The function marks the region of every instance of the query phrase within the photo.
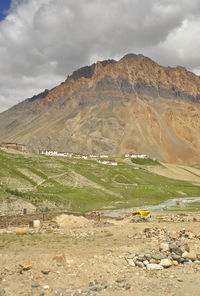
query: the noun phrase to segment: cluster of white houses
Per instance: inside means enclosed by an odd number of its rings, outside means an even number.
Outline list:
[[[55,150],[44,150],[46,151],[41,151],[41,154],[45,155],[54,156],[61,156],[68,157],[76,159],[81,159],[96,158],[98,163],[102,164],[109,165],[117,166],[119,164],[114,160],[110,160],[108,157],[108,155],[103,154],[96,156],[98,155],[91,154],[87,155],[89,154],[76,153],[70,152],[58,152]]]
[[[41,151],[41,154],[53,156],[61,156],[68,157],[76,159],[81,159],[96,158],[98,163],[102,164],[109,165],[117,166],[119,164],[114,160],[110,160],[108,157],[108,155],[103,154],[96,156],[98,155],[91,154],[87,154],[68,152],[58,152],[55,150],[44,150],[46,151]],[[134,158],[145,159],[149,158],[149,156],[145,154],[136,154],[128,153],[130,154],[125,154],[125,158]]]
[[[129,153],[131,154],[125,154],[125,158],[134,158],[145,159],[149,158],[149,156],[145,154],[135,154]]]
[[[69,152],[58,152],[55,150],[44,150],[46,151],[41,151],[40,153],[45,155],[56,156],[60,156],[69,157],[77,159],[81,159],[96,158],[108,158],[108,155],[103,155],[105,154],[100,155],[88,154],[77,153]]]
[[[117,166],[118,164],[115,160],[105,159],[106,158],[102,158],[97,160],[98,163],[108,165]]]

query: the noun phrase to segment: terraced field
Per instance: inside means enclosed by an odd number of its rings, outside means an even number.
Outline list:
[[[26,154],[12,153],[0,150],[0,211],[21,211],[24,207],[31,211],[42,211],[47,207],[52,210],[64,209],[81,212],[109,208],[107,209],[135,207],[147,204],[155,204],[172,197],[195,196],[200,196],[200,169],[177,166],[177,167],[191,177],[184,181],[175,179],[176,175],[171,174],[171,178],[163,176],[169,174],[169,164],[165,164],[153,166],[153,162],[149,162],[140,164],[133,163],[124,159],[117,159],[118,163],[117,167],[100,164],[93,160],[81,160],[62,157],[54,157],[35,154]]]

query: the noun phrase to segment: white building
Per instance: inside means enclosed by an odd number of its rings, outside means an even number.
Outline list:
[[[108,158],[108,155],[101,155],[98,157],[103,158]]]
[[[138,159],[136,158],[143,159],[147,159],[149,156],[145,154],[133,154],[129,153],[131,154],[125,154],[126,159],[127,158],[131,157],[129,158],[133,158]]]
[[[46,151],[42,151],[41,154],[53,156],[57,156],[58,155],[57,151],[53,150],[44,150]]]
[[[98,159],[97,162],[101,164],[108,165],[116,166],[119,164],[114,160],[100,159]]]

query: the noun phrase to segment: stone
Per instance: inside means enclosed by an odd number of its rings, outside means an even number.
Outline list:
[[[33,289],[34,288],[40,287],[40,284],[38,283],[34,283],[31,285]]]
[[[16,235],[28,235],[28,230],[24,229],[20,229],[16,231]]]
[[[164,268],[164,267],[158,264],[148,264],[147,266],[147,270],[163,270]]]
[[[173,263],[170,259],[166,258],[164,259],[162,259],[160,263],[160,265],[164,267],[165,268],[167,268],[173,265]]]
[[[31,261],[29,260],[24,260],[21,264],[20,262],[20,266],[23,271],[26,271],[31,269],[32,267]]]
[[[148,262],[150,261],[146,260],[142,263],[146,266],[150,263]]]
[[[164,254],[154,254],[153,253],[152,258],[156,260],[161,260],[166,258],[168,257]]]
[[[169,244],[167,243],[162,243],[161,242],[160,247],[161,252],[163,250],[164,251],[168,251],[169,249]]]
[[[182,254],[182,258],[187,258],[188,252],[186,251]]]
[[[195,261],[197,258],[195,253],[191,251],[187,254],[186,258],[188,258],[192,261]]]
[[[137,261],[136,260],[135,265],[141,268],[145,267],[144,266],[143,262],[139,261]]]
[[[134,267],[135,267],[135,264],[132,259],[130,259],[126,258],[127,263],[131,266]]]
[[[176,245],[174,245],[170,246],[171,253],[172,252],[173,252],[178,255],[181,256],[182,255],[182,251],[181,248]]]
[[[173,233],[169,234],[169,237],[172,239],[177,240],[179,237],[180,236],[176,233]]]
[[[178,261],[174,260],[173,261],[173,265],[177,266],[179,264]]]
[[[176,254],[172,254],[171,256],[173,260],[174,260],[180,263],[181,261],[181,256],[180,256]]]
[[[139,255],[137,260],[142,262],[146,260],[146,257],[142,255]]]
[[[44,285],[43,288],[46,290],[50,288],[48,285]]]
[[[44,269],[40,271],[45,275],[48,275],[50,271],[49,269]]]

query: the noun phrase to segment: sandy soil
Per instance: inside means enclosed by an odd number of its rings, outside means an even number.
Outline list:
[[[81,217],[63,215],[50,222],[43,222],[43,229],[35,230],[25,228],[34,233],[22,236],[16,236],[16,228],[2,229],[0,233],[0,289],[4,289],[5,295],[13,296],[24,295],[54,295],[133,295],[142,296],[146,294],[150,296],[159,295],[176,296],[199,295],[200,267],[194,264],[173,266],[167,269],[156,271],[148,271],[138,267],[131,267],[124,258],[128,255],[157,248],[163,239],[158,238],[146,238],[142,237],[143,232],[146,227],[156,227],[161,228],[165,227],[168,231],[173,232],[186,228],[196,234],[200,234],[199,222],[194,222],[192,217],[200,218],[200,214],[196,213],[191,216],[190,222],[171,222],[161,221],[159,215],[153,216],[151,222],[131,223],[129,218],[119,221],[111,219],[103,220],[99,222]],[[186,240],[193,252],[200,253],[200,239],[192,238]],[[30,260],[28,270],[23,270],[20,264],[25,264],[23,260]],[[59,229],[51,227],[57,224],[61,225]],[[90,287],[90,294],[85,293]],[[61,292],[56,294],[56,290]]]
[[[148,168],[149,171],[165,177],[167,177],[175,179],[188,181],[193,182],[200,184],[200,169],[190,167],[186,166],[183,166],[175,164],[167,163],[163,163],[163,165],[164,167],[159,166],[155,166],[149,167]]]

